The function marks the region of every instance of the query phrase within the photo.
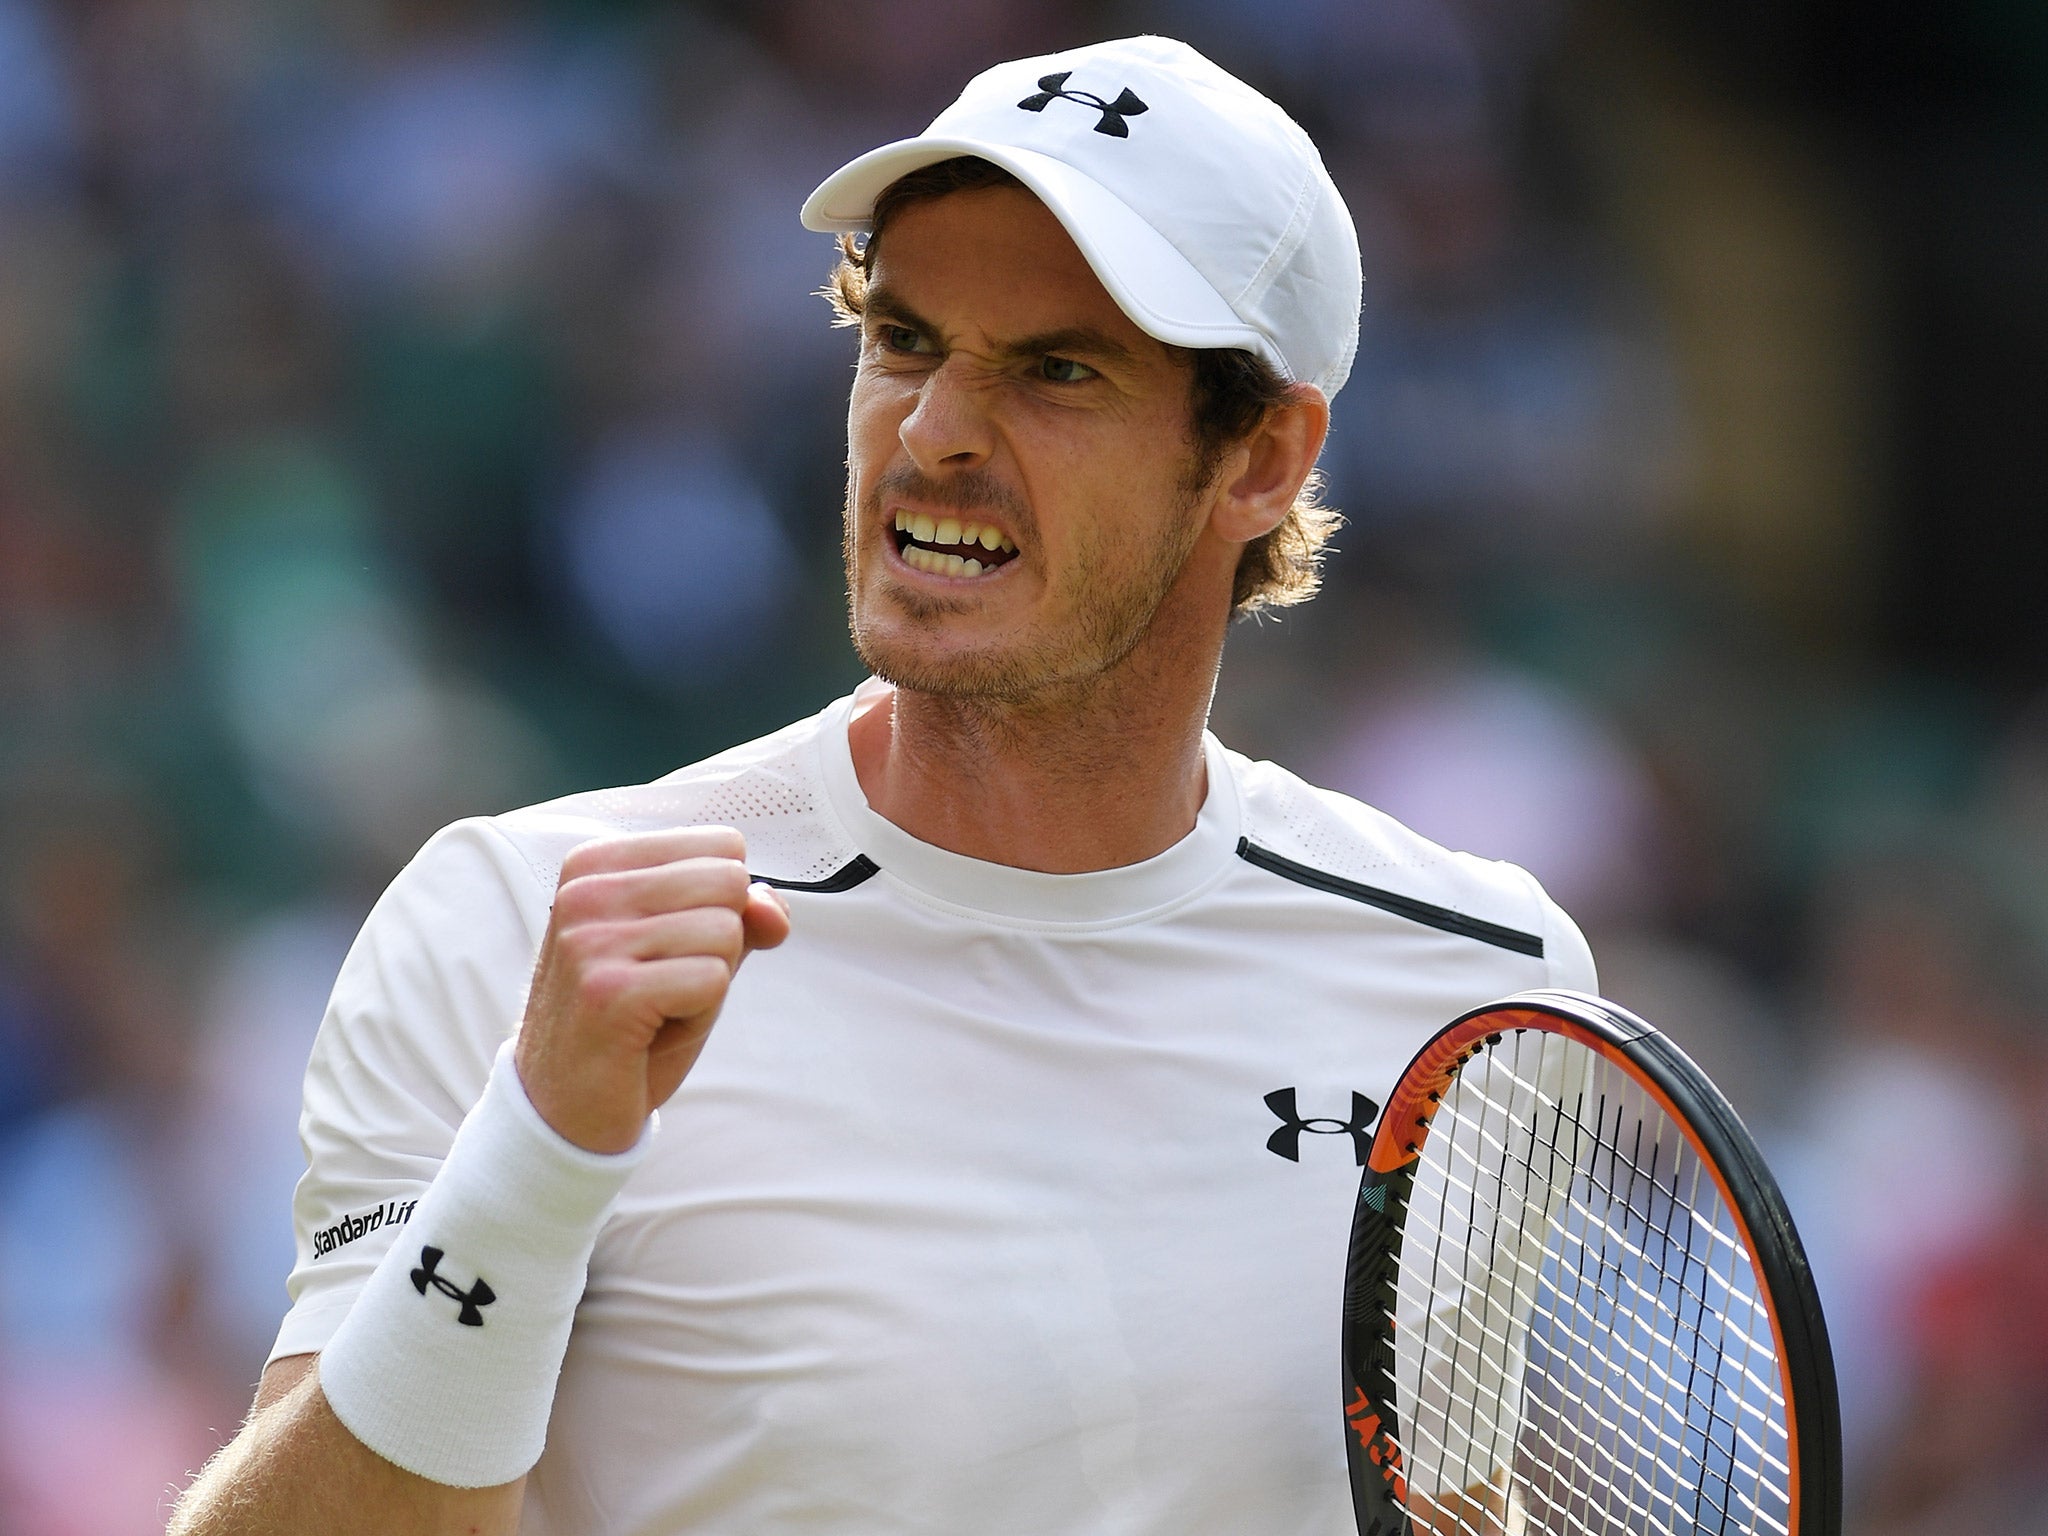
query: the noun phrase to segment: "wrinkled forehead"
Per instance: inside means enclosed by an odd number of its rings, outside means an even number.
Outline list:
[[[1178,351],[1150,336],[1120,307],[1063,225],[1039,198],[1022,186],[996,185],[915,198],[889,210],[874,247],[867,304],[872,315],[919,322],[956,334],[979,333],[988,341],[1009,343],[1071,333],[1070,342],[1089,336],[1131,360],[1178,358]]]

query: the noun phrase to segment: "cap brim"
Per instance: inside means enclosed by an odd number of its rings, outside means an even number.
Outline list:
[[[1268,340],[1236,315],[1227,301],[1169,241],[1099,182],[1051,156],[1014,146],[958,137],[919,137],[882,146],[852,161],[821,184],[804,203],[800,216],[805,227],[824,233],[867,229],[876,197],[896,179],[925,166],[963,155],[987,159],[1016,175],[1060,221],[1114,301],[1145,333],[1170,344],[1196,348],[1240,347],[1253,351],[1290,378],[1290,372]]]

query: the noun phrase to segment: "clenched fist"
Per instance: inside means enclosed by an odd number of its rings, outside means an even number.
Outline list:
[[[729,827],[697,827],[609,838],[579,845],[564,860],[550,922],[542,944],[514,1059],[522,1085],[542,1117],[563,1137],[593,1152],[615,1153],[633,1146],[648,1115],[675,1092],[703,1046],[734,975],[747,952],[779,944],[789,933],[788,907],[771,887],[750,884],[742,835]]]

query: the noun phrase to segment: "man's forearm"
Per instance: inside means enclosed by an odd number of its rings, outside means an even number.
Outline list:
[[[166,1536],[267,1536],[286,1531],[305,1536],[511,1536],[518,1526],[524,1479],[482,1490],[454,1488],[407,1472],[369,1450],[335,1416],[320,1389],[313,1355],[277,1361],[266,1372],[251,1418],[180,1499]]]

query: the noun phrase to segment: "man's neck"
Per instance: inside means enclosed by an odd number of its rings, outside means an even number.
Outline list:
[[[1136,863],[1164,851],[1192,830],[1207,791],[1202,736],[1215,670],[1183,663],[1165,680],[1154,674],[1141,683],[1124,669],[1083,689],[1062,689],[1022,704],[964,700],[898,689],[878,696],[856,714],[848,736],[862,791],[875,811],[922,841],[984,861],[1055,873],[1094,871]]]

